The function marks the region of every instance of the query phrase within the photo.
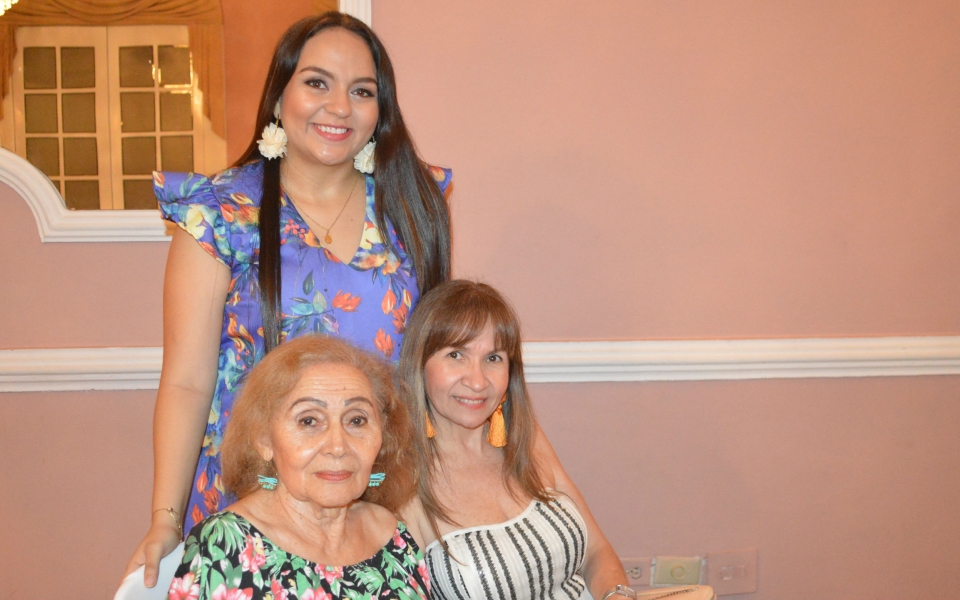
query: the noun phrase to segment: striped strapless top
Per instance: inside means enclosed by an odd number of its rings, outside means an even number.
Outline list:
[[[431,590],[433,597],[443,600],[485,599],[490,600],[518,600],[548,598],[577,600],[590,597],[580,570],[584,560],[587,538],[586,526],[575,504],[567,496],[559,495],[547,504],[534,500],[520,515],[504,523],[460,529],[442,536],[452,554],[445,553],[438,540],[426,547],[425,556],[432,583]]]

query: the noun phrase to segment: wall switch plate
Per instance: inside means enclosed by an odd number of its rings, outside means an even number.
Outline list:
[[[707,578],[706,583],[712,587],[717,595],[727,595],[757,592],[757,579],[758,556],[757,547],[740,550],[710,553],[707,554]]]
[[[642,558],[621,558],[620,560],[626,572],[628,580],[629,587],[645,586],[649,586],[651,579],[651,567],[652,559],[648,557]]]
[[[696,557],[656,556],[654,560],[651,585],[658,586],[697,585],[700,581],[702,558]]]

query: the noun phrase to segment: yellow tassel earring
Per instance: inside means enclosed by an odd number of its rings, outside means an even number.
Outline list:
[[[490,422],[488,431],[487,440],[492,446],[499,448],[506,446],[507,440],[507,435],[503,413],[503,406],[506,401],[506,394],[490,418]]]
[[[428,438],[434,438],[436,434],[428,413],[425,413],[426,423],[426,432]]]

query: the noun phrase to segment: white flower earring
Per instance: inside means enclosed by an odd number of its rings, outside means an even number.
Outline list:
[[[355,169],[362,173],[369,174],[373,174],[375,163],[374,154],[376,146],[376,141],[372,138],[354,158],[354,165]]]
[[[265,158],[270,159],[280,158],[286,154],[287,148],[287,137],[284,130],[280,125],[280,103],[278,101],[274,109],[275,122],[270,123],[265,126],[262,134],[262,138],[258,142],[259,151]]]

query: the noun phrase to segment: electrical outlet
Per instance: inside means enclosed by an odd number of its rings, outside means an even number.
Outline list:
[[[651,585],[658,586],[695,585],[700,583],[702,561],[701,557],[658,556],[654,558]]]
[[[757,547],[739,550],[711,553],[707,554],[707,583],[712,587],[717,595],[727,595],[757,592],[757,578],[758,556]]]
[[[632,587],[643,586],[649,586],[651,578],[650,576],[652,559],[648,557],[642,558],[622,558],[620,559],[628,578],[628,585]]]

